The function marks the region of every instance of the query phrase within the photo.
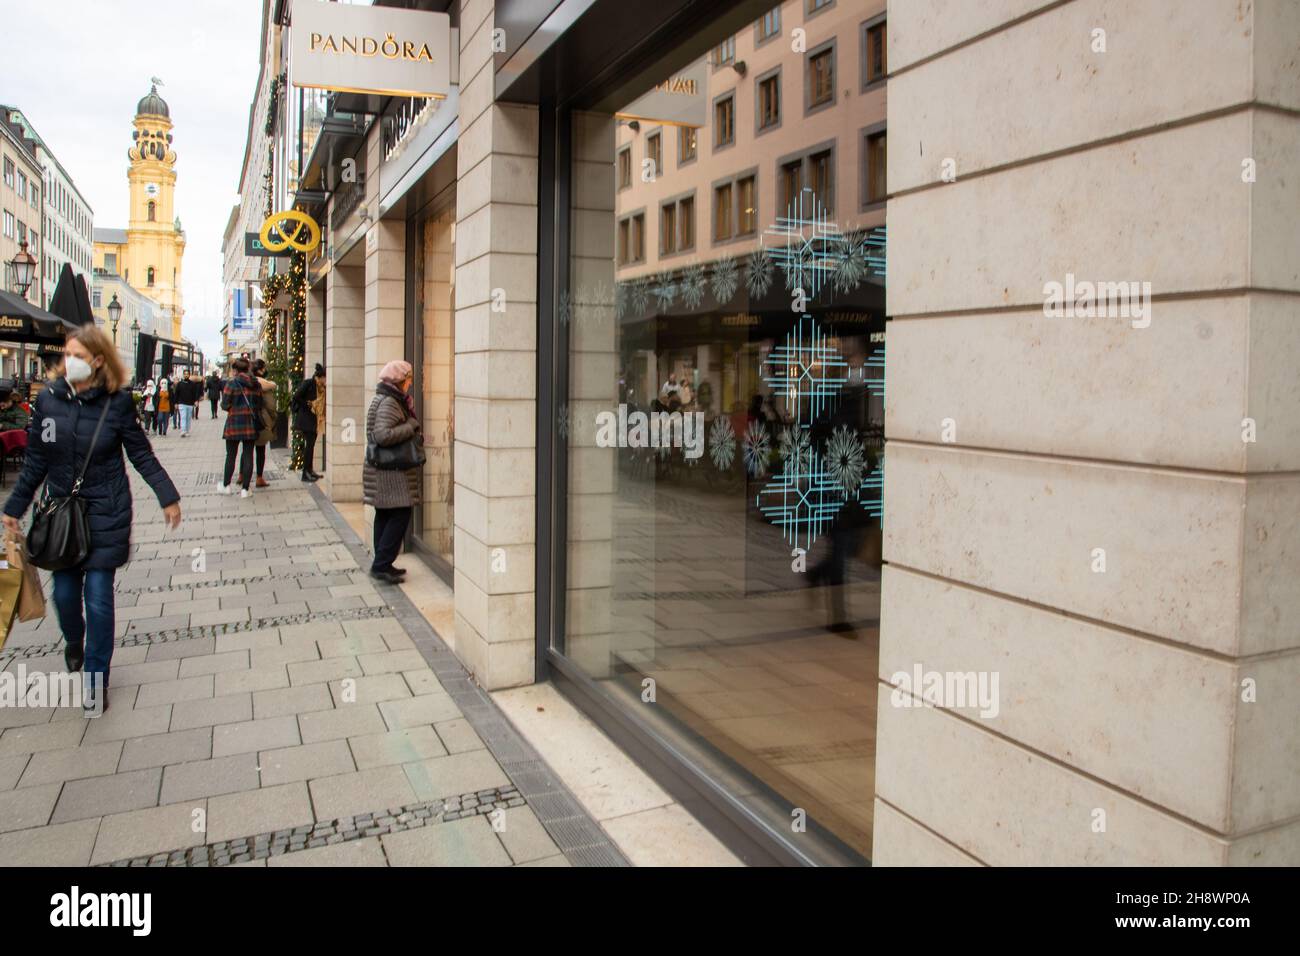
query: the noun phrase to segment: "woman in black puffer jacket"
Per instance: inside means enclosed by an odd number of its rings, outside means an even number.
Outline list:
[[[107,689],[114,641],[114,579],[116,569],[128,562],[132,516],[132,500],[122,450],[156,494],[168,526],[176,528],[181,520],[178,492],[154,454],[137,417],[130,392],[123,388],[126,376],[113,343],[105,333],[90,324],[68,334],[65,349],[65,377],[52,382],[38,395],[29,427],[29,438],[23,467],[4,509],[4,526],[15,533],[42,481],[51,498],[69,495],[88,453],[90,457],[79,494],[87,503],[91,550],[80,566],[53,572],[53,599],[66,644],[65,661],[72,672],[85,666],[85,708],[88,716],[96,716],[108,707]],[[103,425],[93,451],[89,448],[102,413]]]

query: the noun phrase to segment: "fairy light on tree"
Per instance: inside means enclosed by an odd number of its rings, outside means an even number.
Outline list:
[[[277,412],[288,413],[292,395],[304,377],[306,307],[306,255],[296,251],[290,258],[289,271],[268,276],[263,282],[263,300],[273,303],[283,295],[287,295],[289,305],[287,319],[287,345],[277,333],[281,320],[285,318],[284,310],[274,307],[268,310],[269,321],[263,327],[264,351],[267,357],[267,374],[276,384]],[[303,435],[294,429],[291,433],[290,464],[292,470],[300,470],[303,464]]]

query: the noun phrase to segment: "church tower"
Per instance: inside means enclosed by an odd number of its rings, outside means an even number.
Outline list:
[[[129,151],[130,214],[123,260],[129,284],[161,305],[162,314],[171,318],[170,326],[161,322],[157,331],[177,341],[182,340],[182,262],[186,238],[174,209],[175,167],[177,156],[172,144],[172,125],[167,104],[158,93],[156,83],[147,95],[139,101],[134,121],[133,144]]]

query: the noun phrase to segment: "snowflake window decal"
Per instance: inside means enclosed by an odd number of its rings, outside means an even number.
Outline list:
[[[719,416],[710,428],[708,441],[710,458],[714,466],[724,472],[730,468],[735,457],[736,445],[736,437],[730,419],[725,416]]]
[[[848,381],[850,372],[848,362],[813,318],[804,316],[794,327],[781,345],[773,349],[759,366],[763,383],[772,388],[774,395],[782,397],[794,413],[796,424],[808,428],[829,409],[832,401]]]
[[[770,452],[770,439],[763,423],[757,419],[749,423],[742,442],[743,456],[747,472],[751,478],[760,478],[766,474],[767,462]]]
[[[840,263],[844,259],[845,237],[811,188],[805,186],[788,206],[785,216],[779,216],[774,226],[764,230],[764,240],[772,239],[774,245],[767,250],[772,260],[783,270],[786,289],[802,289],[808,297],[815,298],[823,288],[832,283]]]

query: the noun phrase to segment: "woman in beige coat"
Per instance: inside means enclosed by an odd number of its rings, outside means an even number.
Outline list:
[[[254,375],[262,390],[262,408],[260,426],[255,443],[256,488],[266,488],[269,484],[263,477],[268,445],[275,437],[275,425],[278,408],[275,395],[276,386],[275,382],[265,377],[267,365],[264,359],[258,359],[254,365]]]
[[[420,502],[421,467],[417,466],[401,470],[378,469],[371,464],[368,454],[363,470],[363,502],[375,508],[374,533],[374,558],[370,572],[372,577],[393,584],[400,583],[404,570],[392,565],[401,548],[414,506]],[[413,369],[409,362],[391,361],[382,369],[375,396],[368,409],[366,423],[367,442],[384,448],[399,445],[414,437],[421,438],[421,426],[416,416],[410,391],[413,380]]]

